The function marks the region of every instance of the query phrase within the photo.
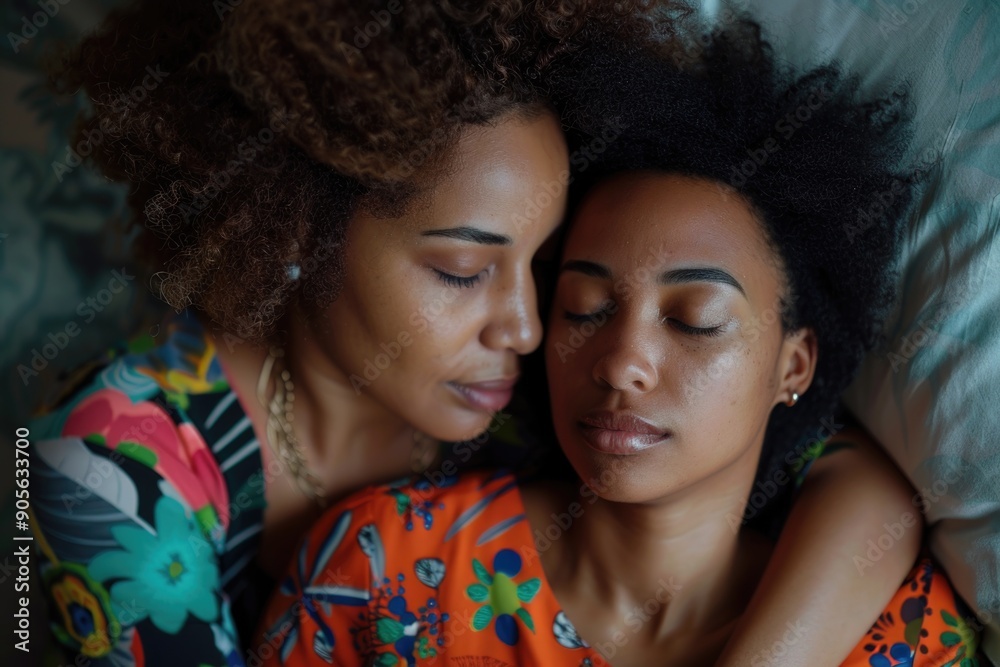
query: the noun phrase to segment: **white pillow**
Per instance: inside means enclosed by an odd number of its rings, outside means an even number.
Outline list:
[[[957,590],[976,610],[967,621],[984,627],[982,650],[995,663],[1000,664],[1000,236],[1000,4],[986,0],[951,2],[922,0],[744,0],[732,3],[702,2],[704,13],[719,18],[728,10],[745,10],[761,22],[779,57],[802,69],[835,58],[860,75],[865,91],[882,95],[909,79],[916,116],[913,159],[920,167],[930,169],[928,188],[918,203],[904,248],[899,307],[887,324],[888,346],[869,355],[845,402],[889,452],[919,491],[913,503],[927,510],[931,551],[946,569]]]

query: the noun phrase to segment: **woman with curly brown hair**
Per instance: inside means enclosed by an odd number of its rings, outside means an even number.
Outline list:
[[[163,343],[147,350],[134,340],[86,366],[37,420],[41,567],[60,641],[90,659],[174,664],[240,664],[241,646],[295,543],[325,504],[364,484],[395,478],[427,467],[439,452],[438,442],[475,438],[511,399],[521,357],[538,347],[541,337],[531,259],[562,218],[569,158],[557,118],[524,74],[591,29],[646,29],[638,9],[520,12],[518,3],[495,3],[488,12],[458,3],[289,2],[139,4],[113,15],[64,60],[56,80],[67,90],[84,87],[95,110],[78,131],[104,174],[135,184],[130,196],[151,281],[162,298],[177,310]],[[152,68],[157,74],[140,96],[127,94]]]
[[[328,2],[245,0],[241,3],[180,1],[167,4],[148,2],[114,15],[64,63],[58,80],[69,90],[84,87],[95,109],[78,130],[105,175],[133,183],[130,199],[153,286],[177,310],[160,345],[136,338],[78,370],[64,393],[37,418],[34,466],[41,570],[58,640],[83,656],[110,664],[243,664],[245,640],[299,539],[325,506],[361,486],[427,468],[441,452],[437,441],[466,441],[487,431],[492,417],[511,400],[520,356],[535,350],[542,338],[530,261],[562,218],[570,160],[558,121],[535,82],[548,62],[604,30],[622,39],[647,36],[653,29],[645,3],[523,4],[519,3]],[[771,616],[760,615],[783,632],[791,577],[770,588]],[[879,566],[901,581],[913,557],[911,534]],[[403,521],[430,521],[429,508],[398,499]],[[467,463],[469,447],[455,446],[449,456]],[[593,158],[582,152],[571,157],[577,168]],[[157,76],[136,92],[151,68]],[[603,142],[619,131],[610,123]]]

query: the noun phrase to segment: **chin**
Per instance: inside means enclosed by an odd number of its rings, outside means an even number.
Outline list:
[[[584,476],[580,476],[581,484],[585,484],[590,489],[584,492],[591,497],[595,496],[605,502],[626,504],[631,503],[643,503],[653,499],[649,497],[649,490],[638,486],[620,478],[616,478],[610,481],[602,481],[602,471],[595,470]]]
[[[431,437],[444,442],[461,442],[475,439],[487,432],[491,423],[491,416],[487,414],[477,415],[464,410],[458,411],[449,409],[443,414],[429,410],[420,416],[424,417],[428,414],[435,414],[437,418],[427,424],[425,429],[420,422],[413,422],[416,428]]]
[[[571,451],[564,446],[563,450],[582,483],[591,489],[585,493],[595,495],[605,501],[619,503],[644,503],[654,501],[662,497],[662,481],[655,471],[662,463],[654,463],[644,455],[622,456],[594,452],[581,442],[577,451]],[[650,481],[651,467],[654,479]]]

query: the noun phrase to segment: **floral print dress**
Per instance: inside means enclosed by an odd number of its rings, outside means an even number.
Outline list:
[[[237,627],[248,635],[273,584],[253,564],[262,524],[264,478],[259,443],[215,356],[215,342],[191,313],[173,315],[158,346],[147,335],[119,345],[73,373],[62,396],[38,413],[31,426],[32,523],[40,571],[55,639],[94,666],[139,667],[146,665],[244,665]]]
[[[232,344],[225,336],[215,338],[189,310],[170,314],[156,339],[145,335],[118,344],[72,372],[62,384],[61,394],[42,407],[31,422],[32,529],[53,637],[72,655],[68,661],[95,667],[255,666],[247,656],[245,642],[252,636],[275,582],[255,564],[262,532],[266,481],[259,441],[219,362],[215,345]],[[477,453],[519,464],[530,450],[526,421],[508,419]],[[452,462],[459,466],[489,464],[489,459],[461,456]],[[408,511],[417,521],[428,521],[429,509],[418,505]],[[269,463],[270,474],[282,474],[277,458]]]
[[[591,646],[580,636],[547,584],[515,476],[504,473],[475,472],[442,479],[423,478],[366,489],[329,510],[310,532],[268,609],[257,641],[249,648],[262,665],[297,667],[319,665],[402,667],[437,664],[470,667],[538,666],[543,667],[597,667],[613,664],[614,646]],[[927,559],[919,561],[886,610],[842,665],[853,667],[974,667],[975,637],[963,623],[959,605],[944,575]]]

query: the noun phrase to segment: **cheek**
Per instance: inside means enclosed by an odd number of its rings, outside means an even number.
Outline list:
[[[420,287],[412,277],[407,278],[402,272],[374,263],[365,272],[358,272],[356,265],[338,297],[325,314],[330,344],[334,345],[337,363],[346,373],[361,376],[370,381],[400,374],[427,367],[426,357],[438,356],[427,344],[435,342],[435,337],[419,331],[423,330],[415,314],[419,314],[423,304]]]
[[[391,325],[383,325],[382,330],[397,336],[401,331],[410,342],[398,365],[398,371],[423,378],[425,383],[433,379],[454,379],[472,369],[481,361],[482,352],[480,336],[488,322],[489,305],[477,288],[458,288],[439,285],[436,280],[416,276],[402,281],[403,288],[395,290],[394,297],[396,303]]]
[[[749,380],[753,374],[752,365],[743,351],[737,348],[732,348],[722,352],[708,356],[703,362],[693,366],[688,378],[687,394],[693,398],[704,397],[717,408],[721,402],[730,407],[736,406],[752,384]]]
[[[571,397],[585,398],[587,391],[594,385],[590,380],[594,362],[592,358],[593,346],[590,341],[582,336],[575,337],[562,321],[551,322],[546,334],[545,353],[546,372],[547,380],[554,407]],[[567,391],[572,386],[576,391]]]
[[[767,399],[771,377],[765,372],[766,364],[765,351],[740,344],[712,356],[694,369],[686,379],[684,390],[685,402],[696,421],[697,429],[710,438],[734,438],[741,439],[758,428],[762,415],[765,420],[769,410]]]

